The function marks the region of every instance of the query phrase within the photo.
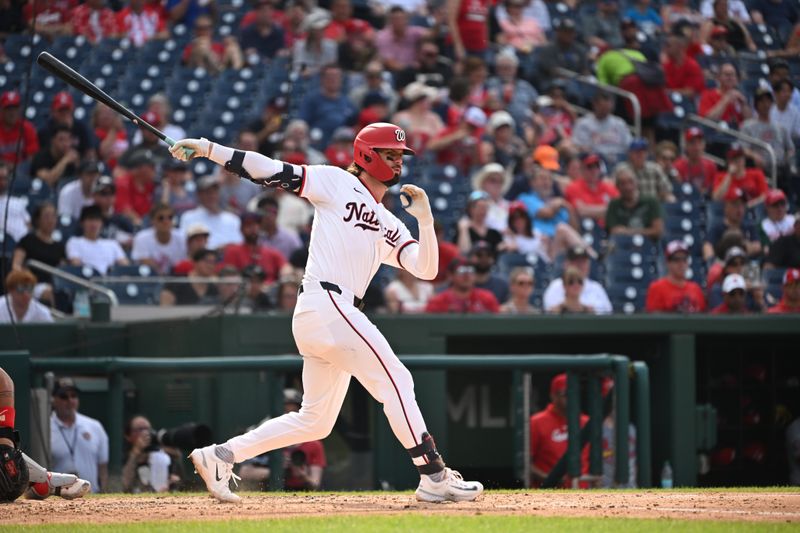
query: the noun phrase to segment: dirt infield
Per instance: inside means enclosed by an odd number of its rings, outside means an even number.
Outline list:
[[[681,492],[640,491],[608,492],[584,491],[532,492],[507,493],[489,492],[476,502],[452,504],[423,504],[416,502],[411,493],[306,495],[300,494],[272,495],[256,494],[246,495],[242,505],[221,504],[203,495],[170,495],[146,497],[91,497],[69,502],[53,496],[45,501],[21,500],[3,507],[3,524],[90,523],[122,523],[163,521],[252,519],[339,515],[366,515],[424,513],[504,515],[664,518],[683,519],[800,522],[800,492]]]

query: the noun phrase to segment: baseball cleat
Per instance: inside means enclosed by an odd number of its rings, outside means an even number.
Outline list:
[[[233,478],[234,484],[238,487],[237,480],[242,479],[233,473],[233,465],[219,459],[215,453],[215,449],[216,445],[212,445],[192,451],[189,457],[194,464],[196,473],[199,474],[204,481],[210,493],[217,499],[222,502],[233,503],[241,503],[241,498],[230,490],[230,482]]]
[[[81,498],[91,490],[91,484],[89,481],[78,478],[74,483],[66,486],[57,487],[55,490],[55,494],[65,499],[70,500]]]
[[[434,503],[446,501],[472,501],[482,494],[483,490],[483,486],[480,482],[464,481],[460,473],[456,471],[446,467],[442,481],[438,482],[433,481],[430,476],[422,475],[420,482],[415,494],[418,501]]]

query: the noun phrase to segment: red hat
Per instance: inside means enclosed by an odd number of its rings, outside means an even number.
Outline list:
[[[368,125],[359,132],[354,142],[354,161],[364,169],[372,176],[382,182],[389,182],[395,178],[394,171],[380,157],[375,150],[380,149],[393,149],[400,150],[406,155],[413,155],[414,151],[406,146],[406,132],[398,126],[390,123],[380,122]]]
[[[52,102],[51,107],[54,110],[69,108],[74,108],[74,102],[73,98],[70,93],[66,91],[62,91],[55,94]]]
[[[779,189],[773,189],[768,192],[765,202],[768,207],[781,202],[786,202],[786,197],[783,191]]]
[[[787,285],[800,281],[800,269],[796,268],[790,268],[785,272],[783,280],[783,285]]]
[[[726,158],[731,159],[745,155],[744,149],[738,144],[732,144],[726,153]]]
[[[710,35],[711,37],[712,38],[720,36],[726,36],[728,35],[728,31],[726,27],[718,25],[715,25],[712,30]]]
[[[509,213],[512,213],[516,211],[522,211],[527,213],[527,208],[525,204],[521,201],[517,200],[510,202],[508,209]]]
[[[158,114],[153,111],[148,110],[142,114],[142,119],[146,122],[152,125],[160,123],[160,118]]]
[[[587,166],[589,166],[593,164],[598,164],[602,161],[599,155],[594,153],[590,153],[590,154],[585,155],[582,160],[582,163]]]
[[[20,94],[16,91],[5,91],[0,98],[0,108],[3,108],[15,106],[19,106],[21,103],[21,99]]]
[[[567,377],[566,373],[556,375],[551,381],[550,388],[550,393],[551,395],[555,394],[559,392],[564,392],[567,387]]]
[[[702,129],[697,127],[689,127],[684,134],[686,142],[697,138],[704,138],[704,133]]]
[[[673,240],[668,243],[665,250],[666,259],[670,259],[674,254],[681,253],[688,254],[689,250],[685,243],[681,240]]]

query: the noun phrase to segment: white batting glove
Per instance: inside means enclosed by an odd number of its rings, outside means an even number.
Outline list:
[[[209,158],[212,143],[208,140],[204,138],[196,139],[189,138],[178,141],[169,148],[170,153],[177,159],[184,161],[200,157]]]
[[[409,213],[417,219],[420,224],[433,223],[433,217],[428,197],[424,190],[414,185],[406,184],[401,187],[400,201],[403,208]],[[408,199],[401,193],[405,193],[411,200],[409,205]]]

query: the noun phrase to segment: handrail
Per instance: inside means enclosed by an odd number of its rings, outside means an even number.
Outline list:
[[[641,115],[641,105],[637,96],[633,93],[612,85],[602,83],[593,76],[586,76],[559,66],[556,70],[558,75],[568,78],[596,87],[626,99],[631,102],[634,116],[634,133],[637,138],[641,138],[642,134]]]
[[[700,116],[696,114],[689,114],[687,118],[691,121],[710,128],[720,133],[734,137],[738,139],[757,146],[766,150],[770,157],[771,162],[770,183],[771,187],[775,188],[777,184],[777,159],[773,147],[769,144],[762,140],[745,134],[740,131],[721,126],[718,122]]]
[[[33,268],[50,274],[54,276],[58,277],[92,291],[100,293],[106,296],[109,300],[112,307],[118,306],[119,302],[117,296],[112,290],[69,273],[34,259],[29,259],[26,264]]]

